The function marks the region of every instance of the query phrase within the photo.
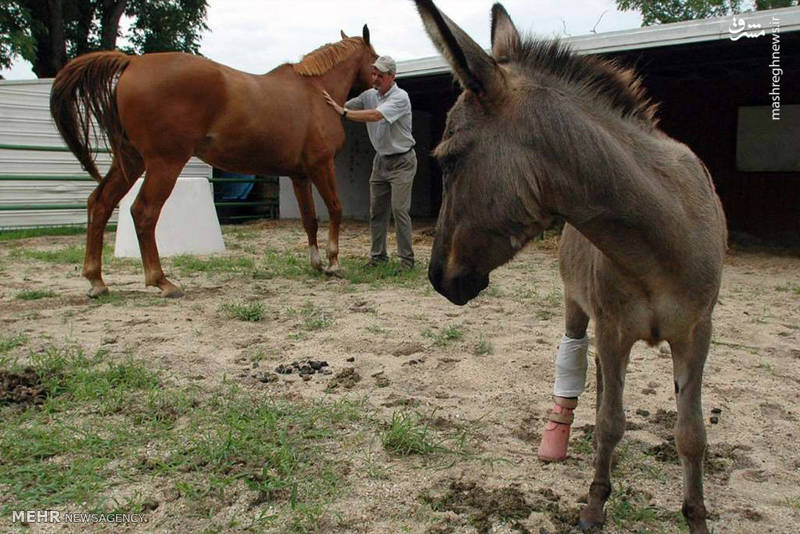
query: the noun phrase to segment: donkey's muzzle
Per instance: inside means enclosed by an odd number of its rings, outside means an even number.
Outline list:
[[[463,274],[453,277],[445,277],[444,271],[440,265],[432,262],[429,267],[428,274],[431,283],[435,289],[453,303],[457,305],[463,305],[476,296],[489,285],[489,276],[476,273]]]

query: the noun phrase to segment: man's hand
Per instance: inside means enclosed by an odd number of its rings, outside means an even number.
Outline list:
[[[340,115],[343,113],[344,108],[336,103],[333,99],[328,93],[327,91],[323,90],[322,93],[327,103]]]

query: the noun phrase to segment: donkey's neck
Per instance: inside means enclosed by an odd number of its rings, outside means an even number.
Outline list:
[[[583,161],[583,156],[593,153],[595,147],[582,154],[575,153],[570,163],[561,170],[548,175],[550,183],[543,184],[548,196],[546,203],[551,210],[561,215],[609,258],[625,270],[642,277],[656,276],[666,269],[677,268],[681,262],[679,241],[692,231],[692,222],[685,216],[686,212],[674,190],[675,184],[660,181],[668,178],[638,164],[633,157],[623,152],[605,151],[601,159]]]

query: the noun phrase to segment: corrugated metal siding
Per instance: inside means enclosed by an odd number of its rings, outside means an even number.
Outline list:
[[[66,148],[49,114],[49,98],[52,80],[34,80],[30,81],[0,81],[0,145]],[[0,180],[0,205],[7,206],[39,204],[83,205],[96,185],[95,181],[40,181]],[[69,151],[15,150],[0,148],[0,176],[56,176],[60,177],[89,176]],[[10,211],[0,210],[0,228],[40,226],[85,223],[86,217],[85,208],[72,209]],[[210,179],[212,170],[210,166],[196,158],[192,158],[181,173],[181,177],[202,177]],[[111,156],[107,153],[98,153],[96,159],[100,172],[105,173],[110,166]],[[111,220],[116,221],[116,209]]]

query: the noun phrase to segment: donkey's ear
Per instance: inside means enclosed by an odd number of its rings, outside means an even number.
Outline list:
[[[414,0],[428,34],[435,45],[451,66],[456,77],[463,87],[480,96],[487,96],[496,86],[501,76],[494,60],[473,40],[451,20],[447,16],[440,12],[431,0]]]
[[[348,37],[343,30],[340,30],[341,38],[343,39],[347,39]]]
[[[363,27],[362,32],[362,36],[363,40],[366,45],[370,45],[370,37],[369,30],[366,24]]]
[[[493,57],[498,61],[507,60],[513,52],[519,49],[521,40],[518,32],[514,24],[503,6],[499,3],[495,3],[492,8],[491,40]]]

